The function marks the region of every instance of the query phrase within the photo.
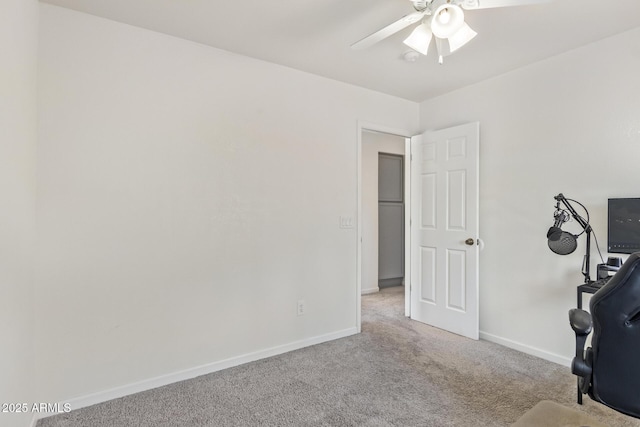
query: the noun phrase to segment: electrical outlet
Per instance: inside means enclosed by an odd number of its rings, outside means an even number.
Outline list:
[[[304,300],[298,300],[297,305],[297,315],[300,316],[304,315],[305,313],[305,304]]]

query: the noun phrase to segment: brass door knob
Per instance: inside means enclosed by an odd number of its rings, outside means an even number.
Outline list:
[[[465,240],[465,244],[471,246],[475,244],[475,240],[473,238],[469,238]]]

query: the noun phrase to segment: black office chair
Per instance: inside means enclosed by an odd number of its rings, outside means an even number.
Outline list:
[[[640,251],[631,255],[614,276],[592,296],[590,303],[590,313],[579,309],[570,309],[569,316],[571,325],[576,335],[576,355],[572,363],[572,373],[578,376],[579,402],[582,394],[588,394],[594,400],[602,403],[620,412],[640,419]],[[593,328],[591,347],[584,350],[586,339]]]

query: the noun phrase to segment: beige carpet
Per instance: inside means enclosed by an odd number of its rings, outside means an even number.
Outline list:
[[[583,412],[566,407],[550,401],[541,401],[531,409],[524,414],[512,427],[606,427],[606,426],[590,417]]]
[[[539,402],[548,400],[584,413],[608,426],[617,427],[640,427],[640,421],[617,413],[586,398],[583,407],[575,404],[575,380],[567,368],[489,342],[469,340],[407,319],[403,316],[403,288],[388,288],[379,293],[363,297],[363,330],[361,334],[307,348],[60,415],[40,421],[38,427],[61,426],[299,426],[435,426],[509,426]]]

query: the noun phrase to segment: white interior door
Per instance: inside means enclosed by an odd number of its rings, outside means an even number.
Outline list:
[[[411,191],[411,318],[473,339],[478,339],[479,333],[478,276],[478,192],[478,167],[479,123],[476,122],[452,128],[431,132],[412,138]]]

